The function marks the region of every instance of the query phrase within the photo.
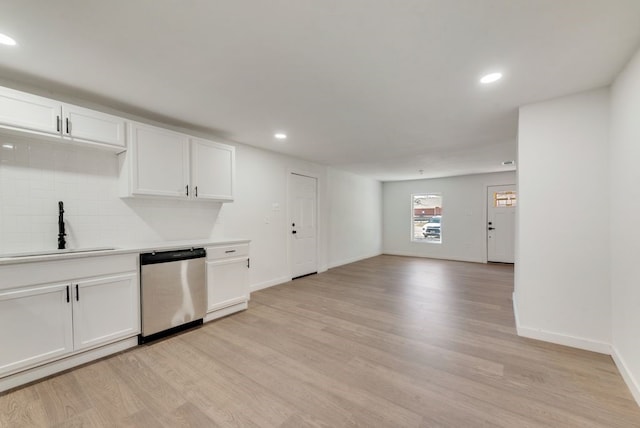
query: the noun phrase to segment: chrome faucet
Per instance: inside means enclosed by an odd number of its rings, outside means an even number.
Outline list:
[[[66,235],[65,231],[64,216],[64,209],[63,202],[59,200],[58,204],[59,208],[58,231],[59,231],[58,236],[58,249],[65,249],[66,243],[65,237]]]

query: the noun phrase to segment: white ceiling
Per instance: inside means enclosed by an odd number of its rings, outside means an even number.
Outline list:
[[[640,43],[640,0],[119,0],[1,0],[0,5],[0,31],[17,39],[17,48],[0,48],[0,76],[53,89],[75,91],[109,106],[215,133],[231,140],[296,156],[383,180],[394,180],[507,170],[500,162],[516,158],[517,106],[609,84]],[[503,71],[505,79],[491,86],[478,85],[480,75],[495,70]],[[272,138],[277,130],[290,135],[284,143]]]

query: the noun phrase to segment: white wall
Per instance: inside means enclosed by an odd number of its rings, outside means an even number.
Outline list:
[[[609,273],[609,208],[602,198],[609,193],[608,140],[609,94],[606,88],[521,107],[519,121],[518,160],[519,213],[515,279],[515,307],[518,319],[518,332],[522,335],[608,353],[611,333],[611,307]]]
[[[327,183],[327,167],[303,161],[279,154],[242,145],[237,145],[236,152],[237,177],[236,198],[234,202],[223,206],[218,221],[223,230],[223,235],[230,237],[238,236],[252,239],[251,248],[251,283],[254,290],[280,283],[291,279],[289,266],[288,241],[291,236],[289,224],[287,189],[290,172],[304,173],[318,178],[318,240],[319,244],[318,261],[319,272],[326,270],[328,265],[328,238],[331,226],[328,220]]]
[[[331,225],[329,239],[329,268],[382,254],[382,184],[377,181],[332,168],[328,169],[328,186],[331,190],[329,197],[329,217]]]
[[[640,50],[614,83],[611,90],[611,214],[611,274],[612,296],[612,337],[613,355],[636,399],[640,404],[640,229],[639,225],[640,209]]]
[[[383,252],[389,254],[426,257],[477,262],[486,262],[486,221],[487,185],[516,184],[515,172],[500,172],[502,173],[482,174],[442,178],[383,183]],[[412,209],[411,195],[419,193],[441,193],[443,206],[442,231],[442,243],[415,242],[411,240],[413,226],[411,221]]]
[[[88,149],[80,149],[66,145],[34,140],[21,140],[0,135],[0,142],[4,145],[13,145],[12,149],[0,146],[0,253],[17,252],[57,248],[58,201],[64,201],[68,247],[123,246],[144,242],[185,239],[206,238],[213,234],[217,214],[221,204],[152,200],[124,200],[117,197],[118,161],[115,153]]]

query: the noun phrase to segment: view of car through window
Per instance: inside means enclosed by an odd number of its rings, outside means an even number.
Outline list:
[[[425,238],[429,237],[433,237],[440,238],[440,232],[441,216],[434,216],[429,219],[427,224],[422,227],[423,235]]]
[[[413,229],[412,236],[412,240],[416,242],[441,243],[442,239],[441,227],[442,221],[442,195],[439,193],[427,193],[423,194],[416,194],[412,195],[412,225]]]

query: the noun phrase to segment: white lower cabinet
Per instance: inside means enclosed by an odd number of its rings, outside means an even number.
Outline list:
[[[248,254],[249,248],[248,244],[242,244],[207,248],[207,269],[208,307],[206,321],[221,317],[247,308],[249,297],[249,278],[248,273],[250,265]]]
[[[18,290],[0,291],[0,369],[0,375],[17,371],[30,366],[65,355],[73,351],[72,320],[71,304],[67,300],[67,296],[70,291],[68,283],[23,288]]]
[[[108,356],[107,346],[116,346],[117,342],[134,339],[140,331],[139,289],[135,254],[56,263],[48,262],[0,266],[0,391],[21,382],[6,379],[18,376],[31,369],[38,370],[50,363],[58,364],[61,359],[76,358],[86,351]],[[80,279],[65,279],[74,274]]]
[[[208,311],[210,312],[240,303],[245,303],[248,299],[248,259],[234,259],[222,261],[207,262],[208,288]]]
[[[75,350],[81,350],[112,341],[122,337],[132,336],[139,333],[139,306],[137,284],[135,273],[124,274],[78,281],[74,286],[73,313],[73,333]]]

